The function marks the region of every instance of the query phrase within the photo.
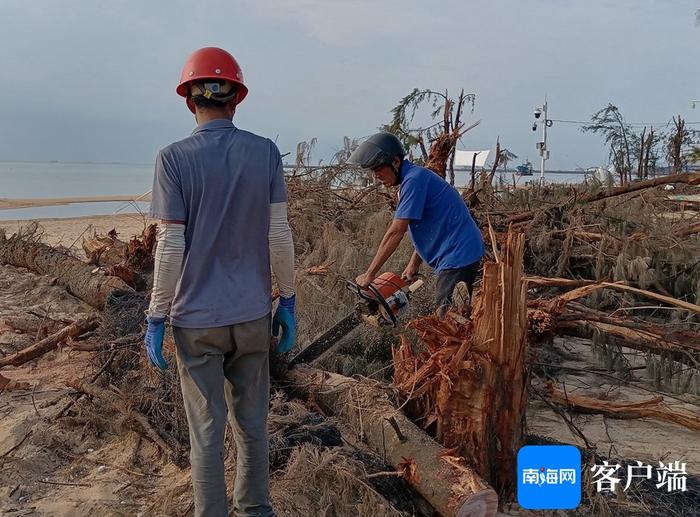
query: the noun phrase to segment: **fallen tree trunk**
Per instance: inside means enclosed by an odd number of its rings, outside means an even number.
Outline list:
[[[603,281],[599,282],[588,283],[560,295],[547,301],[547,310],[553,315],[559,315],[570,302],[587,296],[600,289],[608,288],[620,291],[633,293],[648,298],[659,301],[700,315],[700,306],[683,300],[641,289],[633,287],[621,282],[609,282]],[[555,282],[548,283],[546,279],[540,279],[540,277],[530,277],[528,283],[532,280],[533,285],[553,286],[558,285],[567,285],[567,282],[559,282],[566,279],[554,279]]]
[[[700,417],[696,415],[675,411],[664,405],[664,398],[660,396],[638,402],[618,402],[606,401],[562,391],[550,384],[547,388],[547,393],[550,400],[571,410],[584,413],[596,413],[619,419],[629,419],[650,418],[672,422],[695,431],[700,431]]]
[[[597,284],[598,282],[594,280],[558,278],[552,278],[537,276],[528,276],[523,278],[523,281],[527,283],[529,287],[561,287],[574,288]]]
[[[389,399],[385,391],[380,387],[328,372],[299,366],[283,372],[277,372],[277,376],[294,392],[312,400],[325,412],[339,417],[350,427],[377,453],[402,472],[409,483],[442,515],[465,517],[495,516],[497,510],[498,500],[495,492],[477,473],[468,466],[465,460],[437,443],[412,423]]]
[[[700,369],[700,344],[691,340],[684,342],[672,341],[650,330],[643,330],[616,325],[600,321],[586,320],[559,320],[555,326],[557,333],[578,337],[591,338],[594,332],[598,332],[621,346],[657,354],[667,354],[672,360]]]
[[[24,267],[38,274],[47,275],[57,278],[57,283],[63,287],[70,293],[96,308],[103,309],[108,295],[115,290],[132,290],[127,284],[117,277],[104,275],[100,272],[93,273],[93,267],[67,254],[45,244],[31,240],[20,235],[9,238],[0,235],[0,264],[8,264],[18,267]]]
[[[641,289],[620,283],[603,282],[601,285],[604,287],[612,288],[616,290],[630,292],[665,303],[699,314],[700,314],[700,306],[695,304],[667,296],[658,294],[651,291]]]
[[[608,191],[602,190],[600,192],[584,197],[576,202],[576,204],[583,204],[597,201],[626,194],[639,192],[639,191],[667,184],[676,183],[682,183],[692,185],[700,185],[700,173],[694,172],[687,172],[689,173],[674,174],[632,183],[622,186],[614,187]]]
[[[81,319],[73,323],[33,345],[7,357],[0,359],[0,368],[10,365],[13,366],[19,366],[44,354],[56,348],[62,343],[69,339],[74,339],[84,333],[95,329],[99,324],[99,317],[92,315]]]
[[[691,185],[700,185],[700,173],[694,173],[690,173],[674,174],[628,184],[621,186],[615,187],[609,190],[604,190],[565,204],[550,208],[548,210],[560,211],[565,207],[572,205],[580,205],[598,201],[630,193],[637,193],[646,189],[667,184],[676,183],[683,183]],[[529,221],[534,218],[537,213],[541,213],[541,210],[531,210],[531,211],[518,214],[512,216],[507,219],[507,223],[517,223]]]

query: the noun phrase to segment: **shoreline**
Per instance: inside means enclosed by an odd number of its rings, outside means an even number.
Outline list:
[[[0,210],[19,209],[52,206],[60,206],[72,204],[83,203],[120,202],[132,202],[139,201],[150,202],[151,197],[150,192],[142,195],[128,195],[96,196],[81,196],[57,198],[0,198]]]

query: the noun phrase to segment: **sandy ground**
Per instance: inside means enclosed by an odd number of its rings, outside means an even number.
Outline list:
[[[0,198],[0,210],[7,209],[14,209],[51,206],[65,205],[73,203],[114,202],[143,201],[149,202],[151,198],[150,194],[139,196],[134,195],[114,196],[89,196],[62,198],[30,198],[26,199],[12,198]]]
[[[94,232],[105,234],[113,228],[117,230],[121,239],[126,240],[132,236],[139,235],[146,226],[148,220],[139,214],[117,214],[111,215],[88,216],[75,218],[42,219],[37,222],[43,230],[43,241],[52,246],[61,245],[67,248],[80,248],[83,236],[91,236]],[[7,233],[11,234],[31,224],[32,221],[24,220],[20,221],[0,221],[0,228],[4,228]]]
[[[0,396],[0,514],[8,516],[51,515],[80,516],[95,515],[136,515],[143,510],[142,499],[150,490],[139,492],[134,488],[149,478],[142,473],[128,474],[121,465],[128,464],[137,439],[129,433],[121,441],[108,440],[86,427],[86,422],[68,421],[59,424],[51,417],[69,400],[67,382],[92,370],[91,354],[63,348],[17,368],[5,367],[2,374],[15,382],[30,384],[30,390],[3,391]],[[49,279],[12,266],[0,266],[0,340],[0,358],[34,341],[34,336],[16,333],[3,323],[8,317],[24,315],[57,319],[92,312],[91,308],[59,287],[50,285]],[[141,453],[154,454],[147,446]],[[15,452],[7,452],[21,443]]]

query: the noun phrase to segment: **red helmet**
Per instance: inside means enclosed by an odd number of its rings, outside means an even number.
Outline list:
[[[233,56],[223,49],[212,47],[205,47],[194,52],[187,60],[183,68],[180,81],[176,91],[180,96],[187,97],[188,93],[188,84],[195,81],[210,79],[215,79],[233,82],[237,87],[237,103],[241,103],[249,91],[244,83],[242,70]]]

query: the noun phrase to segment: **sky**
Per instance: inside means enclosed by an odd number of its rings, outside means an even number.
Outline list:
[[[276,140],[281,152],[295,154],[296,142],[318,138],[313,158],[326,160],[342,146],[343,136],[365,137],[390,120],[390,110],[413,88],[447,90],[456,97],[461,89],[476,95],[475,110],[466,112],[466,123],[481,120],[481,124],[462,138],[461,149],[492,149],[497,138],[521,159],[536,161],[539,133],[532,132],[533,110],[547,96],[551,119],[584,121],[610,101],[618,106],[628,121],[664,123],[678,113],[690,121],[700,121],[700,107],[691,110],[690,99],[700,99],[700,29],[694,21],[700,0],[383,0],[210,0],[203,2],[176,0],[0,0],[0,72],[0,161],[43,161],[152,162],[158,149],[187,136],[196,124],[175,89],[186,57],[200,46],[221,46],[233,54],[242,66],[250,93],[236,113],[235,125]],[[607,153],[599,136],[582,133],[577,125],[555,122],[549,132],[550,168],[569,169],[607,164]]]

